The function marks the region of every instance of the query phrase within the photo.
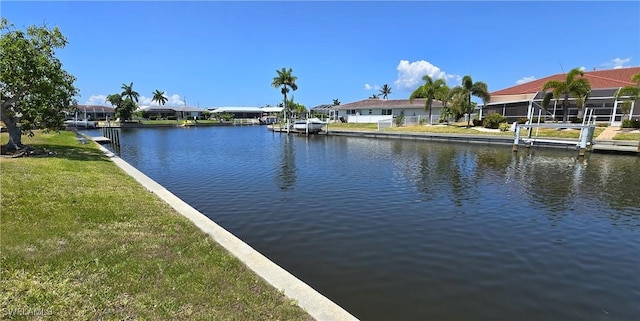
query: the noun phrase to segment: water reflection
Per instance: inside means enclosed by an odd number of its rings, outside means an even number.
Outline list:
[[[640,264],[640,197],[639,192],[640,158],[594,154],[577,163],[573,152],[537,149],[534,153],[512,152],[510,146],[487,146],[329,136],[303,137],[268,133],[264,127],[206,128],[168,131],[165,143],[169,144],[166,163],[157,161],[160,142],[153,131],[137,130],[138,138],[123,139],[123,157],[249,244],[363,320],[498,320],[509,314],[510,319],[549,320],[588,320],[603,309],[614,311],[618,320],[640,315],[637,268]]]
[[[276,164],[277,171],[275,175],[276,185],[282,190],[288,190],[293,189],[296,183],[297,173],[294,141],[295,137],[292,135],[284,135],[282,139],[280,157],[276,159],[277,165]]]

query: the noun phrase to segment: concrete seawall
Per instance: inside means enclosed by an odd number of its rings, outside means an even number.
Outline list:
[[[114,163],[148,190],[170,205],[179,213],[187,218],[256,273],[275,288],[283,292],[285,296],[293,300],[310,315],[317,320],[324,321],[358,320],[357,318],[329,299],[273,262],[257,251],[176,196],[159,184],[102,146],[100,148]]]
[[[445,142],[465,143],[512,146],[515,138],[511,136],[505,136],[474,134],[428,133],[391,132],[379,131],[359,131],[337,130],[330,130],[328,135],[358,137],[393,139],[420,140],[426,141]],[[631,154],[640,155],[638,148],[638,142],[634,141],[626,141],[600,140],[596,139],[592,148],[592,152]],[[535,146],[569,150],[576,150],[576,146],[538,142]],[[520,142],[519,146],[527,146]]]

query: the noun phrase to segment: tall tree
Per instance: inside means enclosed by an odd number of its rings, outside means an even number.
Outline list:
[[[373,94],[367,99],[379,99],[379,95],[377,94]]]
[[[138,101],[139,96],[138,92],[134,91],[132,87],[133,86],[133,82],[131,82],[129,86],[123,83],[121,87],[123,91],[122,92],[121,94],[123,98],[128,98],[133,101],[137,103]]]
[[[447,120],[451,116],[451,112],[449,107],[448,104],[451,100],[451,89],[445,84],[439,88],[434,97],[442,103],[442,106],[440,114],[440,119],[444,119]]]
[[[391,89],[392,89],[388,84],[384,84],[380,90],[380,94],[382,95],[383,99],[387,99],[388,95],[389,95],[392,93]]]
[[[152,94],[152,101],[158,102],[160,106],[161,105],[165,105],[169,98],[165,97],[165,92],[156,89]]]
[[[451,92],[453,102],[459,112],[467,113],[468,117],[467,122],[467,127],[470,127],[471,115],[475,106],[471,101],[471,96],[475,96],[481,99],[485,106],[490,100],[490,95],[487,84],[483,82],[473,82],[471,76],[467,75],[463,77],[463,78],[460,86],[454,87]]]
[[[640,98],[640,73],[637,73],[632,76],[631,81],[635,84],[633,85],[625,86],[620,89],[615,95],[616,99],[623,99],[621,109],[624,115],[623,118],[629,113],[633,101],[638,105]]]
[[[110,103],[110,104],[116,108],[120,106],[121,105],[123,100],[121,95],[119,94],[110,94],[112,95],[108,95],[105,100]]]
[[[333,105],[336,106],[340,105],[340,103],[341,103],[339,99],[335,98],[337,99],[333,99]]]
[[[563,122],[567,122],[568,118],[569,100],[569,96],[579,97],[587,95],[591,90],[589,81],[584,76],[584,72],[578,68],[574,68],[567,73],[564,81],[554,80],[550,80],[544,83],[541,90],[545,92],[550,89],[554,91],[544,94],[542,105],[545,110],[548,107],[551,99],[560,100],[562,97]],[[583,109],[579,107],[579,118],[581,115]]]
[[[431,118],[432,114],[432,107],[433,101],[436,97],[437,94],[446,83],[443,79],[437,79],[434,81],[429,75],[425,75],[422,79],[426,82],[425,83],[412,92],[409,98],[410,102],[417,98],[425,98],[425,109],[428,113],[429,124],[432,124]]]
[[[284,66],[281,70],[276,70],[277,74],[273,79],[271,86],[275,88],[279,88],[282,87],[281,92],[284,97],[284,115],[287,120],[288,109],[287,102],[287,96],[290,87],[294,91],[298,89],[296,82],[298,77],[292,75],[292,67],[287,70]]]
[[[68,73],[62,68],[62,64],[55,54],[55,50],[66,46],[67,40],[57,27],[50,29],[45,26],[29,26],[25,31],[17,30],[6,18],[2,18],[0,22],[1,35],[0,40],[0,118],[7,128],[9,135],[9,141],[5,147],[9,150],[13,150],[25,147],[21,141],[22,134],[29,132],[34,129],[57,129],[61,127],[64,119],[61,112],[77,105],[74,98],[78,93],[78,89],[74,87],[75,77]]]

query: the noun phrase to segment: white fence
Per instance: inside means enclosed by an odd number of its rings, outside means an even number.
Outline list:
[[[401,125],[402,126],[413,126],[417,125],[424,124],[424,125],[429,124],[427,115],[419,115],[415,116],[405,116]],[[377,121],[378,126],[378,130],[379,130],[396,126],[396,119],[392,118],[387,118],[385,119],[381,119]],[[439,122],[440,115],[432,115],[431,120],[432,118],[432,124],[438,124]]]

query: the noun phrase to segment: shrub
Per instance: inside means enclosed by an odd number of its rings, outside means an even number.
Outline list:
[[[516,124],[525,124],[528,120],[528,118],[524,117],[520,117],[522,118],[518,118],[516,122],[518,123]]]
[[[511,126],[507,123],[500,123],[499,126],[500,131],[504,132],[510,130]]]
[[[166,119],[169,120],[176,120],[179,118],[176,116],[167,116]]]
[[[583,119],[581,118],[575,118],[573,119],[569,122],[576,124],[582,123]]]
[[[534,123],[538,123],[538,118],[539,120],[540,123],[544,123],[545,121],[545,119],[541,117],[540,118],[538,117],[534,117],[536,118],[532,118],[532,124]]]
[[[506,123],[507,121],[506,117],[503,116],[498,113],[493,113],[484,118],[483,123],[484,127],[487,128],[494,129],[498,129],[501,122],[502,123]]]
[[[630,119],[632,120],[627,119],[622,121],[622,128],[631,128],[640,129],[640,119]]]
[[[419,121],[419,125],[425,125],[427,120],[428,119],[424,118],[421,117]]]
[[[478,119],[474,119],[472,120],[473,126],[481,126],[483,125],[483,121]]]
[[[397,127],[401,127],[403,125],[404,121],[404,111],[400,111],[402,112],[395,118],[395,124]]]

